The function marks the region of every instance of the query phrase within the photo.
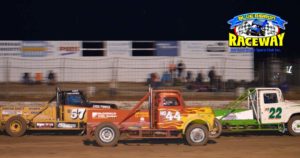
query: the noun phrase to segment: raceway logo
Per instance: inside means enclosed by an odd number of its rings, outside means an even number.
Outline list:
[[[229,32],[229,43],[228,41],[230,47],[282,47],[285,34],[285,25],[288,22],[275,15],[264,13],[254,12],[256,13],[249,13],[236,16],[227,22],[232,26],[230,26],[231,32]]]

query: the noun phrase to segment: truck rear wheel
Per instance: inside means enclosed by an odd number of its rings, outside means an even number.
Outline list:
[[[221,135],[222,131],[222,125],[220,121],[220,120],[215,118],[214,121],[214,127],[216,130],[217,131],[213,131],[209,132],[209,138],[217,138]]]
[[[26,120],[20,116],[14,116],[10,118],[9,118],[7,122],[5,124],[5,130],[7,134],[13,137],[18,137],[23,136],[26,131],[27,127]]]
[[[113,146],[117,145],[119,138],[120,134],[119,130],[114,124],[110,123],[103,123],[98,126],[97,127],[94,134],[95,136],[96,142],[97,140],[98,145],[105,147],[106,146]]]
[[[288,131],[290,135],[295,136],[300,136],[300,116],[298,115],[299,116],[294,116],[289,120],[288,125]]]
[[[208,140],[208,130],[204,125],[198,124],[192,124],[187,128],[185,138],[188,144],[192,146],[195,146],[206,145]]]

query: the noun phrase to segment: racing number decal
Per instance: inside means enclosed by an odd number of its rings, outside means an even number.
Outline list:
[[[281,118],[282,108],[280,107],[276,108],[272,107],[271,109],[270,107],[269,113],[270,111],[269,119],[280,119]]]
[[[76,118],[83,119],[84,115],[86,109],[82,108],[78,109],[72,109],[71,114],[71,118],[74,119],[78,119]]]
[[[170,121],[175,120],[180,121],[181,117],[180,112],[176,111],[174,115],[173,115],[171,111],[166,111],[166,113],[165,118]]]

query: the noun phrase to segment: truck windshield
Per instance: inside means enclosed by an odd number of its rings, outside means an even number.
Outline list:
[[[83,102],[81,95],[77,94],[73,94],[71,95],[67,95],[65,104],[70,105],[81,105]]]

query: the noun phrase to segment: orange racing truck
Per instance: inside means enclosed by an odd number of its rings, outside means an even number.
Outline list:
[[[210,133],[218,129],[215,125],[215,116],[212,109],[209,107],[186,107],[180,91],[174,90],[153,90],[149,87],[149,91],[131,110],[111,109],[91,109],[87,110],[87,135],[94,138],[100,146],[116,146],[121,135],[126,135],[129,139],[154,138],[184,138],[189,145],[205,145],[209,138]],[[141,108],[142,104],[148,100],[148,109],[143,111]]]

